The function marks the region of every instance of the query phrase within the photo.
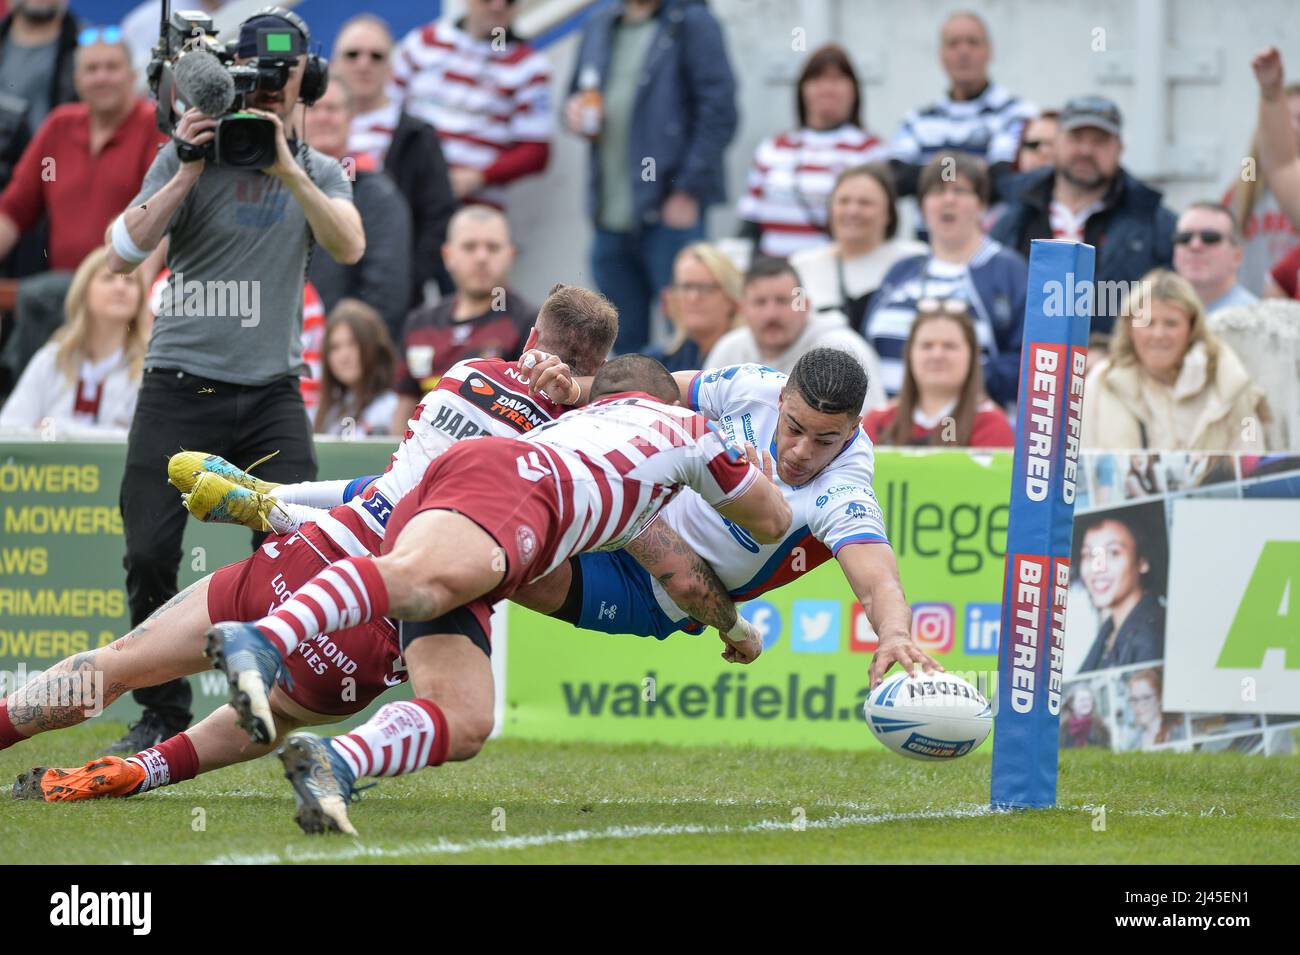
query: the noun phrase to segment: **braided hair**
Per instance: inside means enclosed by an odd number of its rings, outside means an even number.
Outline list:
[[[789,374],[787,388],[794,388],[806,404],[814,410],[822,413],[858,416],[861,412],[868,388],[868,375],[856,357],[845,351],[827,347],[812,348],[800,357]]]

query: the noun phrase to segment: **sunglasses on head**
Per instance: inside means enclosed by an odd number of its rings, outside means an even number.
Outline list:
[[[381,62],[387,59],[388,55],[386,51],[350,49],[342,52],[343,58],[350,61],[354,61],[364,56],[368,56],[371,61],[375,63]]]
[[[108,44],[115,44],[122,41],[122,32],[119,26],[109,26],[105,27],[89,27],[82,30],[78,35],[78,46],[88,46],[100,42]]]
[[[1175,233],[1173,240],[1175,245],[1189,245],[1193,238],[1198,237],[1203,245],[1216,245],[1226,238],[1225,233],[1219,230],[1207,229],[1203,230],[1188,230]]]
[[[968,303],[963,300],[950,298],[942,299],[929,297],[920,299],[917,303],[916,310],[918,314],[931,314],[957,316],[964,316],[968,314]]]

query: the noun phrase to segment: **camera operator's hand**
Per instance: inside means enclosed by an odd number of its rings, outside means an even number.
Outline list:
[[[215,139],[215,131],[218,120],[205,114],[193,107],[185,111],[175,128],[174,134],[177,139],[194,146],[203,146]],[[196,176],[203,170],[205,163],[204,159],[197,159],[190,162],[181,164],[181,169]]]
[[[273,121],[276,131],[276,161],[271,167],[264,167],[261,171],[286,183],[304,173],[289,148],[283,122],[278,115],[262,110],[249,108],[246,112]]]

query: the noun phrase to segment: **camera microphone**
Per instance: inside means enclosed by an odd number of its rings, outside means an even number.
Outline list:
[[[217,57],[205,51],[193,50],[179,57],[174,68],[175,87],[179,98],[187,105],[210,117],[221,117],[233,106],[236,93],[234,81]]]

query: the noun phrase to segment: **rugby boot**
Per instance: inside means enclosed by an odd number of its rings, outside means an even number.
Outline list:
[[[226,675],[229,686],[229,701],[237,714],[237,724],[246,731],[254,742],[268,744],[275,739],[275,727],[269,704],[269,694],[282,665],[282,659],[277,647],[251,624],[236,622],[215,623],[206,633],[207,641],[204,652],[216,668]],[[286,683],[291,686],[286,675]]]
[[[355,778],[350,768],[324,738],[311,733],[303,732],[291,735],[277,752],[285,770],[285,776],[293,787],[296,799],[295,821],[307,835],[334,832],[357,835],[348,817],[347,805],[359,797],[354,787]]]
[[[114,756],[105,756],[90,760],[81,767],[67,769],[38,767],[19,774],[12,790],[13,798],[40,800],[46,802],[74,801],[108,797],[123,797],[133,795],[144,782],[146,774],[142,765]]]

